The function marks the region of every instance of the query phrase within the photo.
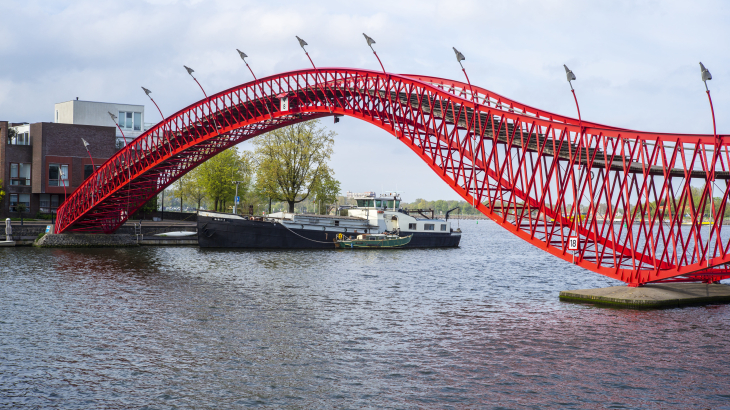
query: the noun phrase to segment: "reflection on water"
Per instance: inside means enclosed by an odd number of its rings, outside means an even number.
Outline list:
[[[565,407],[582,408],[730,408],[730,358],[730,306],[715,306],[647,311],[620,310],[562,303],[556,299],[560,290],[614,285],[612,280],[583,271],[534,249],[492,223],[465,222],[461,249],[381,251],[275,251],[201,250],[194,248],[85,249],[0,249],[0,407],[197,407],[233,407],[252,406],[302,408],[320,407],[475,408]]]

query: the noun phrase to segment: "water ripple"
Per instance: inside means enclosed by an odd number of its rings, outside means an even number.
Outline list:
[[[715,306],[647,311],[621,310],[558,302],[559,290],[615,285],[615,281],[584,271],[544,254],[490,223],[463,222],[465,235],[460,249],[384,251],[284,251],[202,250],[194,248],[78,249],[0,248],[0,407],[54,408],[311,407],[458,408],[730,408],[730,360],[726,355],[730,342],[730,306]]]

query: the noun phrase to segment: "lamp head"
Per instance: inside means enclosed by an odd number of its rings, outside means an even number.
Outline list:
[[[194,70],[184,65],[184,67],[187,71],[189,75],[193,76],[193,74]]]
[[[149,95],[150,97],[151,92],[150,90],[145,88],[146,87],[141,87],[148,97]]]
[[[297,39],[301,47],[304,49],[304,46],[309,44],[307,42],[297,36],[295,36]],[[305,51],[306,53],[306,50]]]
[[[452,47],[455,53],[457,61],[460,63],[461,61],[465,60],[465,59],[464,55],[460,52],[454,47]]]
[[[90,145],[84,138],[80,138],[82,139],[82,142],[87,150],[88,152],[88,146]]]
[[[711,74],[707,68],[700,62],[699,65],[700,63],[702,77],[702,81],[705,82],[708,80],[711,80],[712,78]]]
[[[576,77],[572,71],[564,63],[564,67],[566,72],[566,76],[568,81],[576,80]]]
[[[113,121],[116,122],[117,118],[117,116],[116,116],[110,112],[108,112],[108,113]]]
[[[241,58],[245,63],[245,58],[248,57],[246,54],[238,49],[236,49],[239,54]]]
[[[364,33],[363,34],[363,35],[365,38],[368,45],[369,47],[373,46],[371,45],[376,43],[375,40],[370,37]]]

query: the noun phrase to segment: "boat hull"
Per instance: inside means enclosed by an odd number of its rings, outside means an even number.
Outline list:
[[[335,249],[334,239],[339,232],[345,235],[355,235],[355,233],[321,228],[290,228],[274,222],[237,219],[229,219],[222,217],[213,217],[198,215],[198,240],[200,248],[246,248],[269,249]],[[417,248],[458,247],[461,237],[460,233],[410,233],[401,233],[401,236],[413,235],[411,242],[399,248]]]
[[[410,242],[412,236],[407,236],[405,237],[394,237],[391,239],[376,240],[358,239],[343,241],[336,241],[335,246],[340,249],[391,249],[402,248]]]

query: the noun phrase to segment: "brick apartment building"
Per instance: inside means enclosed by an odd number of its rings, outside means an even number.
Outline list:
[[[0,121],[0,178],[5,195],[0,202],[0,219],[19,216],[17,209],[19,203],[25,204],[24,216],[32,217],[39,213],[46,214],[54,213],[66,196],[71,194],[93,171],[91,160],[82,142],[82,138],[88,142],[94,165],[99,166],[127,142],[142,134],[151,124],[144,123],[145,116],[143,105],[82,101],[78,99],[54,104],[53,122],[44,122],[31,124]],[[14,130],[15,135],[11,137],[10,128]]]
[[[93,171],[91,160],[82,142],[82,138],[89,142],[94,164],[98,167],[117,151],[116,136],[116,127],[42,122],[31,124],[10,124],[6,121],[0,121],[0,178],[5,195],[0,204],[0,218],[18,217],[17,205],[22,202],[26,207],[25,216],[32,217],[39,213],[47,214],[54,213],[66,196],[71,194]],[[11,126],[17,134],[11,138],[8,131]]]

